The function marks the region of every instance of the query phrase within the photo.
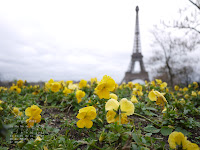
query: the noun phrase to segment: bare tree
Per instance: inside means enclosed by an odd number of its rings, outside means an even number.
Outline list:
[[[152,32],[153,38],[154,36],[154,41],[152,45],[154,49],[154,53],[149,62],[153,66],[152,72],[153,70],[158,77],[164,77],[172,86],[176,82],[180,82],[186,84],[194,80],[194,77],[197,72],[193,64],[198,63],[198,56],[194,55],[189,57],[188,54],[193,51],[200,49],[200,0],[186,0],[189,2],[187,8],[183,8],[179,10],[179,17],[175,20],[171,20],[166,23],[168,21],[161,21],[162,25],[163,25],[163,29],[159,29],[155,26],[154,30]]]
[[[165,79],[170,85],[174,85],[174,80],[183,82],[187,84],[186,79],[189,83],[189,77],[192,75],[193,71],[191,71],[192,65],[195,61],[195,59],[191,59],[188,55],[189,52],[194,50],[196,47],[196,42],[194,42],[197,37],[193,37],[194,39],[187,40],[187,38],[182,37],[179,31],[173,30],[173,31],[166,28],[162,29],[155,26],[154,30],[152,32],[154,39],[152,46],[153,49],[154,47],[153,55],[150,59],[149,64],[149,66],[154,73],[156,72],[156,76],[163,77],[161,76],[165,77]],[[183,76],[187,78],[187,79],[180,78],[183,77]],[[179,36],[176,35],[179,34]]]
[[[198,0],[195,1],[197,2],[190,0],[188,0],[189,4],[188,7],[180,9],[179,10],[179,18],[178,16],[177,20],[169,21],[167,24],[164,20],[163,23],[166,27],[176,28],[180,29],[185,30],[186,35],[187,34],[193,31],[199,34],[200,34],[200,1]]]

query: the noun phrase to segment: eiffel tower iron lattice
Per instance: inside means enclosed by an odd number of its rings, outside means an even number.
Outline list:
[[[134,43],[133,50],[133,54],[131,56],[131,62],[129,66],[128,71],[126,72],[124,77],[121,83],[123,82],[127,82],[126,83],[133,80],[137,79],[146,80],[148,81],[149,79],[148,72],[145,71],[145,69],[143,61],[143,56],[141,52],[141,44],[140,39],[139,22],[139,18],[138,16],[139,8],[137,5],[136,10],[136,14],[135,31]],[[140,72],[135,72],[135,66],[136,62],[139,62]]]

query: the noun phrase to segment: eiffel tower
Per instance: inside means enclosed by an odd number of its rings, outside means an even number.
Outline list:
[[[127,82],[126,83],[133,80],[137,79],[146,80],[148,81],[149,79],[148,72],[145,71],[145,69],[143,61],[143,55],[141,53],[141,44],[140,39],[139,22],[139,18],[138,16],[139,8],[140,7],[136,6],[136,17],[135,30],[134,45],[133,49],[133,53],[131,57],[131,62],[129,66],[128,71],[126,72],[124,77],[121,83],[123,82]],[[135,63],[138,62],[139,62],[140,66],[140,72],[136,72],[135,69]]]

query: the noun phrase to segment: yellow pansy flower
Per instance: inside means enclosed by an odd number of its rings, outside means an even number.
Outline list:
[[[149,92],[148,96],[151,101],[157,101],[158,98],[162,98],[167,104],[167,101],[163,95],[163,94],[157,91],[152,90],[152,91]]]
[[[66,81],[67,87],[69,84],[73,84],[73,81],[71,80],[67,80],[69,81]]]
[[[167,83],[166,82],[162,82],[164,83],[160,84],[160,88],[163,89],[166,87],[167,87]]]
[[[133,103],[125,98],[122,98],[120,102],[119,101],[121,111],[125,114],[129,116],[130,115],[134,114],[134,112],[135,108]]]
[[[193,82],[194,88],[194,89],[198,88],[198,83],[197,82]]]
[[[97,94],[100,99],[105,98],[105,99],[109,99],[110,95],[109,96],[110,92],[110,91],[114,91],[116,84],[115,82],[110,76],[104,75],[102,80],[100,81],[95,89],[95,93]]]
[[[17,84],[18,87],[22,87],[23,85],[23,81],[22,80],[18,80],[17,83]]]
[[[47,88],[47,89],[51,88],[51,84],[55,82],[53,81],[55,80],[51,79],[46,83],[45,84],[45,88]]]
[[[183,133],[174,131],[175,132],[172,132],[169,136],[168,141],[170,148],[175,149],[176,149],[177,145],[182,146],[183,149],[186,149],[187,147],[187,137],[185,137]]]
[[[138,101],[135,95],[134,94],[131,98],[131,102],[136,103],[138,103]]]
[[[81,102],[83,97],[85,96],[85,92],[81,90],[77,90],[76,93],[76,97],[78,101],[79,104]]]
[[[184,96],[187,100],[189,97],[189,95],[187,94]]]
[[[70,83],[68,86],[69,89],[73,90],[78,89],[78,85],[76,84]]]
[[[0,100],[0,104],[4,103],[4,101]]]
[[[60,90],[61,86],[62,85],[58,82],[55,82],[51,84],[51,91],[54,92],[58,92]]]
[[[64,80],[59,81],[57,82],[60,83],[60,88],[62,89],[66,86],[66,82],[65,84]]]
[[[4,110],[3,109],[0,105],[0,111]]]
[[[134,84],[132,83],[134,82],[128,82],[128,84],[127,84],[130,89],[132,89]]]
[[[65,95],[66,97],[70,92],[71,94],[72,90],[67,88],[66,86],[63,91],[63,92]]]
[[[79,88],[82,88],[87,86],[87,81],[82,79],[79,83]]]
[[[175,91],[178,91],[179,90],[179,86],[177,85],[175,85],[174,88]]]
[[[186,135],[185,137],[184,134],[180,132],[175,131],[173,132],[169,135],[168,141],[170,148],[175,149],[177,149],[177,146],[180,147],[185,150],[199,150],[199,146],[197,144],[193,143],[192,143],[188,140],[187,139]]]
[[[185,87],[183,89],[184,92],[188,91],[188,89],[189,88]]]
[[[167,103],[167,101],[163,95],[163,94],[157,91],[151,90],[153,91],[149,92],[148,96],[151,101],[156,101],[156,104],[164,108],[165,103]]]
[[[76,116],[79,120],[80,119],[77,123],[77,126],[80,128],[85,128],[83,127],[90,128],[93,126],[93,122],[91,120],[95,119],[97,114],[96,115],[96,110],[93,106],[90,106],[83,108],[79,110],[79,114]]]
[[[130,101],[129,101],[125,98],[123,98],[119,103],[117,100],[113,99],[111,99],[107,101],[105,106],[105,110],[108,111],[106,117],[108,123],[112,123],[118,121],[119,121],[119,114],[121,118],[121,122],[122,124],[127,123],[127,116],[132,115],[134,112],[134,108],[135,110],[134,104]],[[120,107],[121,114],[120,114],[115,113],[119,111],[119,110],[119,105]]]
[[[94,85],[92,84],[97,83],[97,78],[95,77],[96,78],[91,78],[90,83],[91,81],[91,85]]]
[[[162,80],[160,79],[155,79],[157,84],[162,84]]]
[[[197,93],[193,91],[192,90],[192,94],[190,94],[194,97],[197,97]]]
[[[22,116],[22,112],[19,111],[19,108],[15,107],[13,107],[13,111],[12,112],[17,116]]]
[[[34,124],[35,123],[39,123],[41,120],[41,115],[39,114],[43,111],[36,105],[32,105],[32,106],[27,108],[25,111],[25,115],[29,117],[30,117],[30,118],[26,120],[27,124],[28,124],[28,128],[32,127]]]
[[[19,86],[12,85],[10,88],[11,91],[16,91],[19,95],[21,92],[21,88],[17,87]]]

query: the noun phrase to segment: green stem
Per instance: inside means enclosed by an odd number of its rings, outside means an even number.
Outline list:
[[[119,107],[119,125],[121,125],[121,112]]]
[[[169,112],[168,108],[168,104],[166,103],[167,115],[168,117],[168,112]]]
[[[161,126],[157,124],[151,120],[147,118],[146,117],[136,113],[135,113],[132,115],[138,116],[145,119],[146,120],[152,123],[158,127],[159,127]]]

